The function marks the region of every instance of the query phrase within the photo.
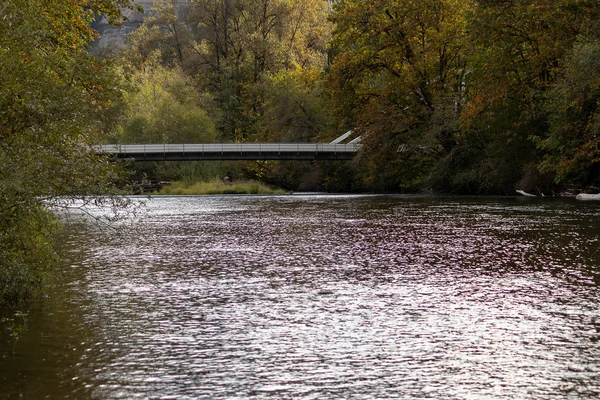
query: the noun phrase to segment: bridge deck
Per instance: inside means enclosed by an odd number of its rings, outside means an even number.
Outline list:
[[[360,144],[303,143],[225,143],[221,144],[136,144],[118,145],[114,144],[104,145],[97,148],[99,152],[108,153],[123,158],[131,158],[137,161],[182,161],[205,160],[345,160],[352,159],[360,149]]]

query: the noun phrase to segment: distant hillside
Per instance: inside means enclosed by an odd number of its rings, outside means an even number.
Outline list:
[[[144,10],[144,14],[139,12],[127,9],[123,10],[123,14],[128,18],[121,26],[116,26],[110,25],[105,17],[100,16],[93,22],[92,27],[100,33],[100,38],[92,43],[92,47],[96,49],[104,49],[123,46],[125,42],[125,35],[138,28],[142,23],[144,19],[148,16],[153,5],[153,0],[136,0],[136,3],[142,6]]]

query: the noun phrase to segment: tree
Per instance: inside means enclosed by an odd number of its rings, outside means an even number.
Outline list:
[[[114,181],[120,178],[119,167],[89,150],[110,127],[110,107],[119,101],[119,76],[113,72],[108,64],[92,57],[84,50],[95,33],[88,27],[95,12],[105,12],[113,22],[120,17],[119,7],[130,5],[126,0],[98,0],[82,2],[47,2],[39,0],[6,0],[0,6],[0,89],[0,214],[0,306],[10,303],[17,303],[31,296],[40,285],[47,270],[58,257],[50,237],[57,225],[55,219],[47,210],[49,205],[92,195],[109,195],[116,192]]]
[[[244,140],[259,133],[259,123],[265,112],[265,95],[262,84],[271,77],[287,70],[308,69],[325,66],[327,57],[326,50],[330,29],[327,19],[328,11],[327,4],[320,0],[310,0],[299,2],[280,0],[196,0],[190,12],[189,19],[194,31],[198,82],[201,88],[213,94],[222,110],[221,131],[225,140]]]
[[[260,126],[261,133],[261,140],[270,141],[297,142],[309,142],[328,130],[329,120],[324,99],[321,71],[314,69],[298,69],[290,71],[283,71],[267,78],[263,84],[263,88],[265,96],[264,113]]]
[[[185,15],[187,7],[183,1],[175,0],[153,0],[153,7],[149,10],[142,26],[128,35],[127,41],[130,48],[127,52],[130,63],[139,68],[152,57],[155,58],[158,50],[163,64],[185,68],[194,62],[194,44],[190,29],[181,18]]]
[[[210,143],[216,141],[216,130],[213,122],[201,105],[205,101],[193,88],[179,67],[168,68],[162,66],[157,62],[149,61],[139,70],[135,70],[130,73],[132,88],[125,93],[125,118],[123,122],[123,134],[117,140],[122,143]]]
[[[342,126],[355,129],[363,134],[364,158],[361,170],[365,172],[365,180],[374,188],[380,190],[397,190],[401,187],[410,187],[426,178],[434,161],[452,149],[457,131],[457,123],[464,100],[464,82],[467,71],[466,13],[473,5],[468,1],[444,0],[430,0],[418,2],[407,0],[380,0],[368,2],[349,0],[341,0],[334,5],[333,21],[335,25],[333,45],[335,57],[329,80],[329,86],[333,104],[337,106]]]
[[[572,50],[563,61],[564,71],[549,92],[547,106],[550,128],[548,136],[537,142],[544,153],[542,169],[554,173],[558,182],[572,180],[580,184],[598,183],[600,160],[600,25],[595,23],[580,35]]]
[[[549,190],[552,178],[528,180],[527,176],[539,176],[538,164],[544,155],[544,149],[536,145],[543,141],[549,131],[551,117],[547,103],[549,92],[563,73],[564,59],[569,53],[578,35],[591,19],[596,18],[598,11],[597,2],[585,0],[535,0],[503,1],[479,0],[469,19],[469,30],[473,47],[472,72],[467,78],[468,100],[462,114],[463,135],[461,139],[462,155],[454,159],[465,163],[453,172],[464,178],[461,184],[469,186],[471,190],[481,190],[491,192],[512,192],[515,188]]]
[[[323,99],[322,70],[327,64],[328,41],[331,33],[331,24],[327,19],[330,9],[328,4],[321,0],[294,1],[280,0],[197,0],[186,4],[173,0],[156,2],[150,17],[140,29],[130,35],[131,48],[126,52],[124,66],[133,76],[150,65],[149,61],[157,55],[163,68],[177,70],[185,76],[186,83],[193,83],[200,96],[196,97],[216,125],[221,141],[287,140],[310,141],[328,125]],[[125,127],[126,135],[138,131],[137,137],[154,129],[146,117],[139,117],[129,121],[129,128]],[[248,165],[250,174],[266,169],[280,170],[278,163],[264,163],[265,165]]]
[[[137,67],[122,61],[126,67],[130,82],[129,88],[124,93],[123,119],[120,121],[119,132],[112,140],[122,144],[133,143],[140,144],[147,143],[211,143],[217,141],[215,123],[204,108],[213,108],[209,96],[199,94],[179,66],[163,66],[160,62],[161,57],[158,50],[147,56],[146,61]],[[219,166],[214,163],[201,162],[153,163],[135,163],[132,167],[135,179],[142,180],[148,177],[156,180],[209,179],[220,173]]]

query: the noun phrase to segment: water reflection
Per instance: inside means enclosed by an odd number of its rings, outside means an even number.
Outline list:
[[[598,298],[600,207],[572,202],[507,199],[352,196],[307,196],[251,197],[159,197],[148,202],[146,215],[133,226],[114,233],[102,226],[91,225],[71,236],[73,243],[86,249],[74,300],[81,315],[80,325],[90,332],[76,368],[78,375],[93,398],[169,397],[174,398],[488,398],[507,397],[554,398],[594,398],[600,393]]]

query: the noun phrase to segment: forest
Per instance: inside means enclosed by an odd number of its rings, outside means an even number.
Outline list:
[[[362,156],[349,163],[311,163],[269,162],[238,164],[148,165],[136,168],[158,180],[206,179],[216,174],[245,175],[292,190],[392,192],[442,192],[488,194],[513,194],[516,188],[536,194],[553,195],[598,184],[598,129],[599,45],[598,3],[587,0],[455,1],[449,0],[405,1],[381,1],[197,0],[191,1],[157,0],[142,27],[129,35],[126,48],[107,52],[101,56],[111,60],[126,79],[123,114],[115,127],[113,140],[121,143],[244,142],[327,142],[351,129],[362,138]]]
[[[141,178],[183,181],[206,180],[221,176],[247,177],[287,189],[345,192],[434,192],[465,194],[513,194],[517,188],[534,194],[557,195],[600,186],[600,6],[596,0],[332,0],[155,0],[142,26],[128,35],[125,47],[95,50],[91,45],[97,37],[91,23],[101,15],[114,24],[122,22],[121,9],[137,7],[128,0],[4,0],[0,8],[0,305],[31,297],[58,258],[54,234],[60,224],[48,210],[67,201],[91,201],[118,208],[127,183]],[[89,151],[97,143],[315,142],[328,142],[350,129],[361,137],[362,153],[350,162],[150,163],[126,166]]]

